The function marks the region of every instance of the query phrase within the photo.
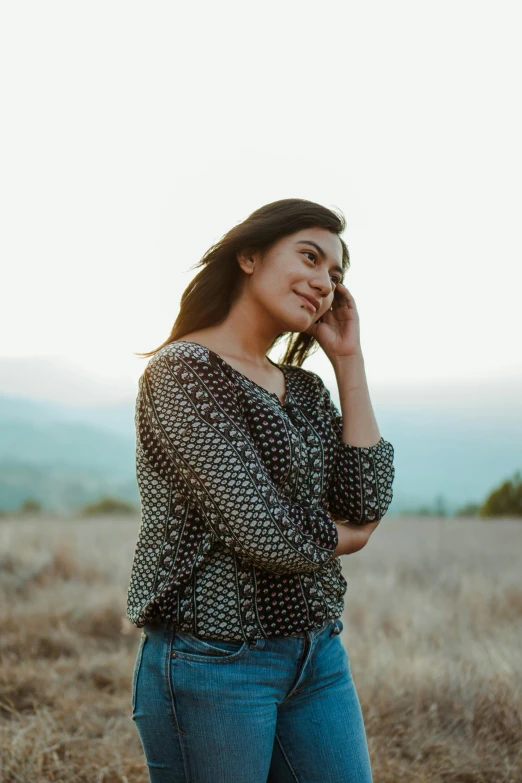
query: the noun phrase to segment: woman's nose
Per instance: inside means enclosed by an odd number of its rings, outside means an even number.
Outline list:
[[[332,282],[329,277],[326,278],[322,277],[311,284],[320,292],[322,297],[325,297],[332,293]]]

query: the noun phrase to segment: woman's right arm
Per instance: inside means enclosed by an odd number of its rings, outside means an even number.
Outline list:
[[[213,362],[209,362],[205,356],[178,343],[169,345],[152,357],[140,379],[136,415],[137,436],[142,450],[154,469],[177,484],[182,483],[203,514],[206,524],[220,542],[239,557],[261,568],[275,572],[313,572],[332,560],[338,543],[337,529],[328,510],[320,506],[294,502],[275,485],[264,464],[245,418],[234,382]]]

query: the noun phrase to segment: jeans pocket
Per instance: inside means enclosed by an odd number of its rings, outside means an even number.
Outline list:
[[[131,693],[131,700],[132,714],[134,715],[136,708],[136,702],[138,679],[141,666],[144,647],[149,636],[144,632],[142,632],[133,670]]]
[[[248,642],[239,640],[225,640],[213,638],[199,638],[175,629],[173,633],[171,648],[171,657],[194,661],[215,663],[235,660],[244,654],[248,648]]]

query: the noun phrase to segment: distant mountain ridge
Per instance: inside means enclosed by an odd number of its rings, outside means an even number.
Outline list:
[[[135,503],[140,502],[135,477],[135,462],[134,405],[110,406],[103,409],[83,409],[7,395],[0,395],[0,510],[15,510],[28,497],[34,498],[50,510],[63,511],[81,506],[105,494],[115,495]]]
[[[19,421],[38,425],[58,423],[64,423],[83,425],[96,429],[100,429],[127,437],[134,432],[134,414],[135,400],[125,402],[95,406],[67,405],[61,403],[37,399],[25,396],[17,396],[0,393],[0,422]]]
[[[140,502],[135,473],[134,407],[137,388],[129,384],[126,394],[117,402],[73,405],[38,397],[36,384],[34,395],[0,393],[0,509],[13,510],[27,497],[34,497],[51,510],[69,509],[97,499],[102,494],[114,494],[132,502]],[[421,397],[409,404],[397,394],[393,402],[373,402],[382,436],[394,445],[396,474],[393,499],[388,514],[400,513],[424,505],[432,506],[436,498],[442,496],[449,513],[468,502],[481,502],[492,489],[522,467],[522,410],[513,388],[503,401],[496,398],[475,394],[468,405],[464,394],[448,389],[445,397],[434,392],[424,405]]]

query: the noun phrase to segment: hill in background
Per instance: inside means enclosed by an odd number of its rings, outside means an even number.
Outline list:
[[[107,402],[101,402],[104,390],[96,383],[82,385],[84,378],[54,362],[46,365],[45,384],[39,384],[34,372],[43,373],[43,364],[37,360],[0,360],[3,387],[11,391],[0,395],[0,509],[15,510],[28,497],[35,498],[47,509],[57,512],[71,510],[104,495],[111,495],[139,504],[139,495],[135,477],[135,448],[134,409],[137,386],[130,381],[115,399],[115,388],[107,389]],[[451,385],[426,389],[375,389],[372,399],[381,434],[394,445],[396,474],[393,499],[388,514],[403,514],[425,506],[450,514],[470,502],[481,503],[492,489],[522,467],[522,389],[515,383],[502,386],[493,383],[479,388]],[[68,390],[73,397],[81,386],[87,401],[73,404],[51,399],[53,385],[63,393]]]

